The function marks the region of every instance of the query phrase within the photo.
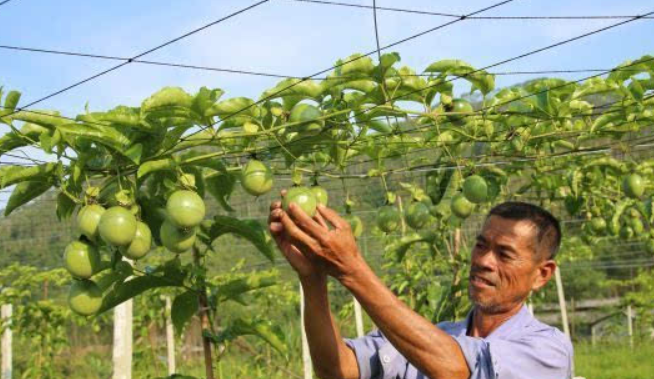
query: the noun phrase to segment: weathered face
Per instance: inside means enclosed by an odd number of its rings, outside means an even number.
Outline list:
[[[525,300],[531,291],[541,288],[549,280],[555,267],[553,260],[538,259],[536,253],[537,246],[536,236],[538,231],[535,225],[529,221],[516,221],[492,215],[485,223],[472,251],[471,266],[468,289],[470,297],[475,304],[487,313],[501,313],[512,309]]]

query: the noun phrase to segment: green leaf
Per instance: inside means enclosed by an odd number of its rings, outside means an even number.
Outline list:
[[[211,239],[214,240],[225,234],[231,233],[243,237],[249,241],[267,258],[272,261],[274,260],[274,254],[271,246],[270,239],[263,225],[255,220],[240,220],[236,218],[222,215],[217,215],[214,219],[214,223],[211,228],[209,234]]]
[[[231,299],[235,299],[248,292],[271,286],[277,284],[276,274],[272,273],[262,273],[264,274],[254,273],[256,274],[251,274],[246,277],[233,279],[229,281],[216,286],[212,291],[212,295],[215,296],[218,302]]]
[[[386,248],[386,252],[392,252],[398,262],[402,261],[406,255],[406,254],[413,244],[425,242],[429,243],[433,242],[436,236],[433,232],[417,234],[419,233],[414,233],[404,237],[390,244]]]
[[[124,156],[130,159],[133,163],[138,164],[140,164],[141,157],[143,152],[143,146],[140,142],[131,146],[125,151],[123,153]]]
[[[130,138],[118,130],[107,125],[100,126],[96,125],[75,123],[70,123],[61,125],[56,128],[65,136],[84,138],[104,145],[120,152],[123,152],[124,150],[131,142]]]
[[[270,99],[290,97],[296,97],[298,101],[305,98],[314,99],[319,99],[323,92],[324,87],[312,80],[305,80],[294,78],[289,78],[281,81],[274,87],[263,92],[260,98],[263,99]]]
[[[336,69],[342,76],[347,76],[366,75],[370,74],[375,70],[375,66],[371,58],[358,53],[352,55],[347,58],[340,60],[336,61],[336,66],[341,66]]]
[[[60,117],[60,113],[55,111],[35,110],[31,110],[29,111],[21,111],[17,112],[9,117],[12,120],[17,120],[35,124],[49,129],[53,129],[57,126],[71,121],[67,119]]]
[[[177,296],[176,296],[172,304],[171,313],[171,317],[175,330],[179,336],[181,335],[186,324],[199,310],[199,305],[198,294],[194,291],[187,291]]]
[[[230,197],[234,189],[236,181],[236,176],[226,171],[224,172],[219,172],[205,177],[204,180],[206,189],[219,203],[224,209],[230,212],[234,212],[235,211],[228,203]]]
[[[19,135],[14,132],[10,132],[1,137],[0,138],[0,156],[4,153],[8,152],[16,148],[28,145],[32,143],[27,139]]]
[[[193,99],[192,108],[194,112],[200,115],[205,116],[208,109],[212,107],[224,93],[224,91],[218,88],[214,89],[209,89],[205,87],[201,87],[200,89]]]
[[[245,116],[254,117],[258,114],[258,110],[253,100],[245,97],[235,97],[215,104],[205,111],[205,116],[218,116],[221,118],[235,118],[232,116],[237,114],[241,117]]]
[[[7,110],[11,112],[13,112],[15,109],[20,99],[21,95],[21,93],[17,91],[11,91],[6,95],[4,107],[5,112]]]
[[[163,276],[147,275],[138,277],[137,277],[116,285],[104,295],[102,305],[98,313],[99,314],[111,309],[120,304],[150,289],[165,287],[181,287],[184,281],[172,276]]]
[[[235,320],[216,335],[207,330],[202,331],[204,336],[211,339],[215,344],[222,344],[226,342],[231,341],[241,336],[250,335],[258,337],[266,342],[281,354],[286,354],[288,349],[283,340],[283,332],[278,328],[273,327],[269,321],[257,320],[251,320],[240,318]]]
[[[59,220],[62,221],[69,218],[73,213],[77,204],[68,196],[62,192],[60,192],[57,197],[56,204],[56,213]]]
[[[17,184],[10,197],[5,208],[4,215],[7,216],[14,210],[41,195],[47,191],[52,187],[52,182],[48,181],[24,181],[18,184]]]
[[[0,189],[25,181],[47,181],[46,179],[52,175],[57,165],[53,163],[48,163],[40,165],[28,167],[10,166],[0,167]]]
[[[480,90],[485,95],[491,92],[495,86],[495,80],[493,75],[483,70],[476,70],[473,66],[466,62],[461,60],[442,60],[433,63],[426,68],[425,72],[439,73],[442,75],[460,77],[470,82],[473,85],[471,93],[475,88]]]

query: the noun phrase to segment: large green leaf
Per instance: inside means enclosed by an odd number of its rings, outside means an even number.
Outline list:
[[[176,161],[172,158],[164,158],[166,159],[154,160],[145,162],[140,165],[137,172],[137,177],[140,179],[151,173],[159,171],[168,170],[173,170],[176,166]]]
[[[216,286],[212,289],[212,296],[214,296],[216,302],[232,299],[235,299],[248,292],[271,286],[277,284],[277,275],[273,273],[253,273],[245,277],[236,278],[220,284]]]
[[[60,117],[60,113],[56,111],[36,110],[23,110],[13,114],[8,118],[15,120],[22,121],[35,124],[51,129],[55,128],[56,126],[70,122],[71,121],[63,117]]]
[[[205,87],[201,87],[200,89],[193,99],[192,106],[193,111],[199,115],[206,116],[207,110],[211,108],[225,92],[221,89],[217,88],[211,90]]]
[[[228,233],[234,234],[244,238],[251,242],[260,252],[273,262],[274,256],[270,238],[262,224],[255,220],[240,220],[236,218],[222,215],[218,215],[213,219],[214,223],[209,232],[210,239],[214,240]]]
[[[102,305],[98,313],[102,313],[150,289],[165,287],[181,287],[183,284],[183,280],[170,276],[145,275],[131,279],[115,285],[104,295]]]
[[[21,95],[21,93],[17,91],[11,91],[6,95],[5,102],[4,107],[3,107],[5,111],[8,111],[13,112],[15,109],[20,99]]]
[[[25,181],[50,181],[48,180],[53,174],[57,165],[54,163],[47,163],[42,165],[32,166],[10,166],[0,167],[0,189]]]
[[[103,125],[76,123],[68,123],[66,124],[60,125],[56,128],[65,136],[78,137],[90,140],[96,142],[120,152],[124,152],[131,142],[130,138],[117,129],[107,125]]]
[[[266,342],[281,354],[286,354],[288,349],[286,345],[283,341],[283,332],[277,327],[273,327],[270,321],[258,320],[251,320],[240,318],[235,320],[227,326],[218,334],[213,334],[207,330],[202,331],[204,336],[211,339],[215,344],[222,344],[226,342],[231,341],[241,336],[250,335],[258,337]]]
[[[52,187],[52,182],[48,181],[24,181],[16,185],[7,203],[4,213],[6,217],[14,210],[41,195],[47,191]]]
[[[16,148],[28,145],[31,143],[29,140],[19,135],[12,131],[13,132],[6,133],[4,136],[0,137],[0,156],[4,153],[8,152]]]
[[[468,81],[473,85],[472,90],[476,88],[480,90],[485,95],[491,92],[495,86],[495,80],[493,75],[483,70],[477,70],[471,65],[465,61],[448,59],[432,63],[425,70],[425,72],[439,73],[440,75],[455,76],[460,77]]]
[[[289,78],[281,81],[273,88],[270,89],[263,92],[260,99],[270,99],[288,97],[288,96],[297,97],[300,99],[304,98],[317,99],[320,97],[323,91],[323,87],[319,84],[312,80],[295,79]]]
[[[177,296],[176,296],[172,304],[171,313],[171,317],[175,330],[179,336],[181,335],[186,324],[199,310],[199,304],[198,293],[194,291],[187,291]]]
[[[234,212],[234,209],[229,205],[228,201],[234,189],[236,182],[236,177],[233,173],[223,172],[212,173],[204,178],[205,186],[206,190],[213,196],[224,209],[230,212]]]

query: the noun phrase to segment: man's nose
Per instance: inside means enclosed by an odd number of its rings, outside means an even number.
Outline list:
[[[483,251],[479,251],[474,255],[472,260],[473,266],[475,266],[489,270],[493,270],[495,266],[495,256],[491,249],[484,249]]]

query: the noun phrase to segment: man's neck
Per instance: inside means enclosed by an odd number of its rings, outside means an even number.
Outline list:
[[[474,307],[472,318],[472,323],[471,328],[467,331],[469,336],[485,338],[505,322],[520,311],[522,307],[522,303],[518,303],[507,311],[500,313],[484,313],[484,311],[477,306]]]

